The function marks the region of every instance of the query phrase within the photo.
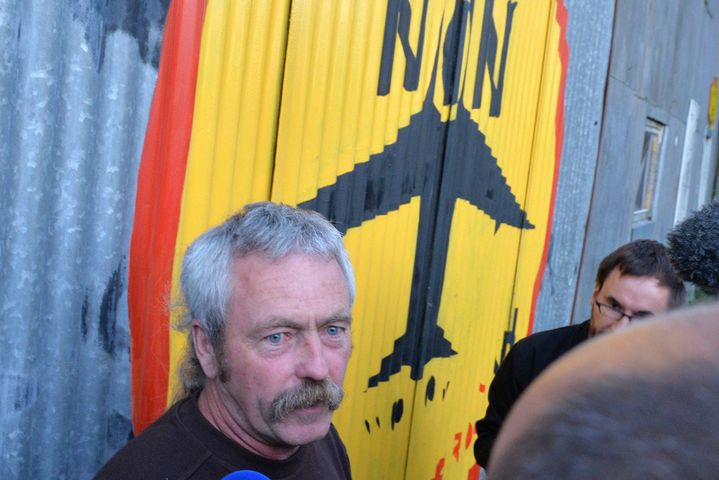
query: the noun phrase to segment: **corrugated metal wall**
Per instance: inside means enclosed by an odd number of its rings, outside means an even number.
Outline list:
[[[360,478],[436,473],[452,476],[472,472],[471,439],[493,366],[511,333],[526,331],[547,224],[558,137],[555,130],[562,62],[558,55],[563,34],[554,3],[540,5],[514,2],[392,2],[365,9],[350,8],[352,3],[275,2],[269,3],[211,2],[203,37],[198,93],[178,238],[178,254],[197,232],[248,200],[271,198],[316,207],[341,222],[360,280],[358,348],[348,375],[349,404],[338,418]],[[122,3],[37,1],[0,3],[0,24],[6,49],[2,65],[1,184],[8,193],[0,210],[2,230],[0,299],[4,315],[2,345],[2,442],[0,472],[6,478],[87,478],[129,435],[128,254],[139,162],[155,79],[167,1]],[[426,440],[440,422],[441,430],[431,443]],[[505,88],[504,55],[508,58]],[[247,159],[263,162],[259,169]]]
[[[127,440],[130,431],[129,392],[129,342],[126,293],[128,244],[134,208],[136,175],[154,85],[167,1],[120,2],[40,0],[0,0],[0,341],[0,478],[89,478],[104,459]]]
[[[604,105],[604,87],[606,83],[613,26],[615,0],[566,0],[569,12],[567,38],[570,48],[570,56],[565,93],[565,114],[564,139],[554,214],[548,259],[535,315],[535,332],[566,325],[571,322],[575,300],[574,293],[577,289],[577,278],[584,244],[585,228],[589,211],[595,173]]]
[[[614,2],[457,1],[367,2],[373,8],[349,8],[356,2],[248,2],[213,0],[203,41],[205,50],[195,123],[226,128],[192,137],[183,203],[187,218],[179,222],[178,253],[203,228],[246,201],[267,197],[326,208],[340,195],[355,195],[363,211],[374,205],[381,214],[348,227],[347,240],[358,275],[357,345],[347,378],[348,402],[337,418],[356,464],[357,478],[374,478],[392,472],[409,472],[407,476],[466,478],[471,461],[472,421],[480,417],[494,362],[528,323],[527,306],[538,246],[529,242],[538,230],[518,230],[506,224],[494,232],[497,220],[468,201],[447,202],[454,170],[448,167],[433,191],[435,220],[450,211],[456,219],[440,244],[433,235],[427,245],[448,247],[446,265],[423,265],[425,275],[444,274],[447,303],[431,312],[428,332],[439,327],[460,357],[434,357],[421,374],[424,351],[410,364],[402,364],[403,347],[395,342],[417,333],[408,316],[424,198],[415,192],[400,200],[390,196],[423,176],[408,174],[418,165],[400,164],[397,152],[428,145],[426,129],[407,142],[412,117],[434,102],[443,156],[460,157],[457,147],[473,149],[471,141],[446,142],[466,136],[456,119],[463,113],[456,96],[427,95],[431,76],[446,81],[478,59],[485,5],[492,4],[496,53],[502,51],[508,4],[517,4],[512,46],[535,54],[510,54],[503,116],[520,122],[505,124],[488,114],[491,88],[485,81],[485,105],[461,121],[465,127],[474,121],[490,148],[510,190],[535,225],[541,223],[552,147],[546,144],[557,99],[541,93],[558,73],[547,66],[558,42],[555,5],[567,3],[570,57],[566,90],[564,146],[547,274],[537,308],[537,330],[569,322],[596,158]],[[0,0],[0,365],[0,478],[86,478],[130,436],[130,378],[128,300],[128,251],[135,210],[135,189],[169,0]],[[378,62],[390,6],[409,5],[395,20],[407,21],[407,31],[395,31],[394,73],[378,95]],[[717,1],[691,3],[701,36],[693,51],[710,44],[716,22],[702,12],[719,12]],[[425,61],[417,63],[422,16],[427,7]],[[391,381],[378,377],[384,359],[400,364]],[[222,165],[221,169],[202,163],[209,151]],[[444,39],[465,34],[467,49]],[[705,86],[700,78],[694,86],[702,106]],[[513,312],[519,304],[522,324],[518,331]],[[459,168],[458,185],[473,177]],[[714,73],[716,62],[704,62],[703,72]],[[353,218],[335,207],[334,218]],[[442,74],[431,73],[435,57]],[[465,106],[473,102],[468,89]]]
[[[239,2],[208,0],[201,40],[194,110],[185,178],[159,174],[157,188],[184,181],[179,218],[170,212],[148,225],[135,225],[133,236],[146,228],[148,236],[177,227],[173,275],[147,278],[130,267],[131,301],[153,301],[176,292],[179,262],[189,241],[249,201],[268,198],[319,210],[342,229],[358,277],[358,299],[354,311],[354,351],[346,378],[347,400],[334,419],[347,445],[356,478],[466,477],[478,473],[472,454],[473,425],[486,405],[486,387],[507,344],[528,332],[545,250],[562,129],[562,88],[567,58],[565,38],[566,12],[563,2],[465,2],[452,0],[367,2],[278,1]],[[185,346],[182,336],[170,334],[156,304],[131,316],[132,325],[161,325],[150,338],[133,336],[133,362],[156,363],[170,375],[145,376],[133,394],[136,398],[159,383],[169,383],[168,399],[175,385],[174,367]],[[159,85],[178,89],[195,80],[164,75],[165,52],[184,35],[174,38],[174,8],[189,2],[175,1],[168,19]],[[154,248],[133,240],[132,266],[141,255],[154,271],[164,270]],[[164,111],[155,135],[164,135],[179,113]],[[154,163],[161,172],[174,161],[160,150]],[[171,342],[169,363],[158,352],[161,341]],[[166,406],[153,391],[154,416]]]
[[[590,298],[597,268],[602,258],[618,246],[633,239],[650,238],[665,242],[667,233],[683,215],[699,208],[707,198],[699,200],[698,192],[704,187],[712,184],[712,178],[701,178],[704,151],[716,161],[717,126],[708,120],[709,94],[713,79],[719,77],[719,56],[715,53],[719,40],[719,0],[695,0],[680,2],[672,0],[618,0],[616,6],[612,51],[606,90],[603,124],[585,240],[573,318],[576,323],[587,318],[591,309]],[[665,126],[651,217],[638,221],[633,218],[635,200],[642,173],[641,162],[647,118]],[[677,219],[677,205],[682,214]],[[685,175],[680,185],[683,170]]]
[[[715,0],[694,0],[682,2],[671,0],[603,0],[595,1],[567,0],[569,15],[567,37],[571,50],[565,100],[565,137],[555,209],[556,220],[553,224],[548,262],[536,313],[535,330],[541,330],[583,321],[588,317],[596,269],[601,259],[619,245],[632,239],[648,237],[664,242],[666,234],[673,224],[690,100],[697,101],[700,112],[699,130],[688,133],[694,144],[693,171],[688,172],[690,210],[697,209],[711,194],[717,162],[717,130],[715,122],[705,120],[710,101],[709,93],[712,82],[719,74],[719,57],[714,53],[719,35],[719,2]],[[632,207],[639,180],[638,168],[647,117],[668,125],[654,218],[638,224],[632,222]]]

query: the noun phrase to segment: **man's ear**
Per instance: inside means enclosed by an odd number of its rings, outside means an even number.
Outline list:
[[[209,337],[197,320],[193,320],[191,325],[192,339],[197,358],[207,378],[211,380],[218,376],[220,369],[214,349]]]
[[[591,296],[590,303],[590,308],[593,309],[597,298],[597,296],[601,288],[598,284],[595,284],[595,287]]]

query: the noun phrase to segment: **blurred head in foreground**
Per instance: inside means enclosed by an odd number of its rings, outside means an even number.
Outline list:
[[[681,478],[704,479],[716,478],[719,467],[719,323],[719,303],[698,308],[678,310],[655,321],[642,323],[613,335],[601,336],[577,348],[558,361],[536,380],[518,401],[501,430],[491,457],[489,476],[491,480],[534,478],[595,479],[654,479]]]

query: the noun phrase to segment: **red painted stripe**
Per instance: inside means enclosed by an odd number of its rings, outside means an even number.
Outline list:
[[[539,270],[535,281],[530,318],[528,328],[527,335],[532,334],[536,306],[547,261],[551,234],[559,173],[563,143],[564,115],[564,100],[566,84],[566,79],[569,57],[569,48],[566,37],[567,33],[568,13],[564,0],[557,0],[556,18],[561,30],[558,49],[562,65],[556,116],[555,164],[551,198],[544,244],[544,248]]]
[[[207,0],[173,0],[166,19],[159,73],[150,113],[142,157],[139,169],[134,222],[130,248],[128,296],[131,340],[132,402],[133,429],[137,435],[166,409],[169,368],[169,314],[168,307],[171,289],[174,253],[191,131],[202,28]]]

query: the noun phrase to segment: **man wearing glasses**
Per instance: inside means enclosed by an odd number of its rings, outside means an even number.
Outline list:
[[[502,362],[489,388],[488,397],[489,403],[485,417],[476,423],[478,437],[474,446],[475,457],[479,465],[486,469],[493,444],[501,426],[510,409],[520,395],[543,370],[562,355],[585,340],[595,335],[622,328],[634,321],[681,306],[685,299],[684,285],[672,265],[665,246],[653,240],[637,240],[621,246],[602,260],[597,272],[595,286],[591,299],[592,311],[590,319],[580,324],[567,326],[530,335],[516,343]]]

